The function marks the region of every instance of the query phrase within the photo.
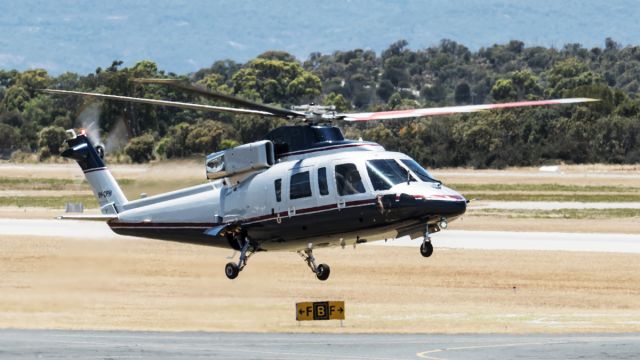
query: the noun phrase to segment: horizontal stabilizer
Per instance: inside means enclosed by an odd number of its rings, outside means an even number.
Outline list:
[[[56,219],[61,220],[72,220],[93,221],[106,221],[119,218],[116,214],[110,215],[101,215],[95,214],[97,215],[62,215],[57,217]]]

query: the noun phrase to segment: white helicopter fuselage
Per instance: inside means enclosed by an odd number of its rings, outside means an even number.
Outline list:
[[[45,89],[46,93],[82,96],[99,99],[149,104],[199,110],[278,117],[290,120],[303,120],[309,126],[282,126],[267,133],[263,140],[208,155],[205,162],[207,178],[215,180],[206,184],[129,202],[101,159],[104,147],[95,148],[83,133],[77,137],[73,130],[68,130],[67,149],[60,155],[77,160],[101,206],[102,215],[85,217],[84,220],[106,220],[112,230],[119,234],[240,249],[240,261],[227,263],[224,274],[234,280],[247,263],[248,256],[258,251],[281,250],[297,250],[319,280],[327,280],[331,271],[327,264],[316,264],[312,247],[354,244],[374,240],[404,236],[423,237],[420,253],[424,257],[432,256],[433,248],[428,234],[445,229],[448,223],[465,213],[467,201],[461,195],[431,177],[421,166],[404,154],[386,151],[378,144],[360,141],[346,140],[339,128],[325,125],[338,120],[355,122],[432,116],[507,108],[580,103],[598,101],[590,98],[577,98],[400,110],[360,113],[337,113],[334,109],[312,106],[292,110],[256,103],[224,94],[215,93],[172,79],[138,79],[139,83],[161,84],[245,107],[245,109],[153,99],[55,89]]]
[[[415,237],[422,235],[427,224],[431,224],[433,232],[439,230],[437,223],[453,220],[463,214],[466,208],[466,200],[459,194],[434,180],[424,180],[405,165],[414,160],[401,153],[384,151],[383,147],[370,145],[342,149],[338,152],[327,149],[317,151],[320,155],[296,159],[291,157],[284,159],[267,169],[255,172],[235,185],[231,184],[234,179],[223,179],[186,189],[130,202],[124,205],[117,218],[108,222],[112,229],[119,234],[237,248],[237,242],[224,234],[223,228],[241,223],[248,236],[262,250],[299,250],[307,247],[310,242],[315,246],[344,245],[408,235]],[[406,171],[405,179],[381,179],[372,165],[378,163]],[[355,175],[359,180],[345,183],[344,175]]]

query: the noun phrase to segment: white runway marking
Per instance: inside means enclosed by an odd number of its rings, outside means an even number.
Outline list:
[[[466,249],[499,250],[544,250],[567,251],[607,252],[634,253],[640,253],[640,235],[630,234],[582,233],[536,232],[479,231],[445,230],[430,236],[435,247]],[[421,239],[410,240],[407,236],[395,240],[375,242],[371,245],[392,246],[417,246],[421,245]]]
[[[432,356],[430,354],[442,353],[454,351],[458,350],[477,350],[481,349],[504,348],[515,347],[536,346],[540,346],[562,344],[566,344],[569,342],[530,342],[526,343],[518,343],[496,344],[488,345],[466,346],[430,350],[417,353],[416,356],[420,358],[432,360],[447,360],[444,358]]]
[[[637,179],[638,175],[637,171],[626,173],[601,171],[563,172],[534,172],[502,170],[465,171],[439,171],[435,170],[431,171],[436,178],[451,177],[495,178],[497,177],[502,178],[506,177],[523,178],[543,178],[552,179],[556,178],[571,179],[582,179],[586,178],[593,179]]]
[[[106,223],[102,222],[87,221],[34,219],[0,219],[0,236],[30,236],[53,237],[61,237],[79,239],[94,239],[99,240],[112,239],[122,237],[112,232]]]
[[[466,231],[460,230],[446,230],[432,235],[432,241],[436,247],[465,249],[502,250],[545,250],[568,251],[640,253],[640,234],[578,233],[543,232]],[[57,237],[92,240],[132,239],[132,237],[126,237],[115,234],[111,231],[106,223],[90,221],[0,219],[0,236],[24,236]],[[376,246],[420,246],[421,240],[417,239],[411,240],[407,237],[385,241],[375,241],[369,244]]]
[[[515,210],[548,210],[571,209],[640,209],[640,202],[562,202],[528,201],[484,201],[476,205],[472,202],[469,208],[471,210],[492,209]]]

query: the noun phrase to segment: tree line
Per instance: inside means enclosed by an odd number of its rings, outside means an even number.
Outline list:
[[[43,160],[59,153],[66,128],[88,127],[97,132],[106,144],[109,160],[144,162],[155,159],[197,156],[259,139],[269,130],[285,124],[284,120],[256,116],[206,113],[182,109],[108,101],[95,103],[88,99],[42,94],[39,89],[54,88],[218,105],[224,104],[159,85],[142,85],[133,81],[137,78],[174,78],[198,84],[211,90],[263,103],[286,107],[314,102],[334,106],[341,112],[372,111],[579,96],[598,98],[601,102],[577,105],[505,110],[450,116],[341,125],[347,137],[376,141],[389,149],[407,153],[423,164],[433,167],[457,166],[486,167],[524,166],[551,163],[636,163],[640,161],[640,101],[637,95],[640,88],[640,46],[623,46],[608,38],[602,47],[587,49],[578,44],[568,44],[560,49],[536,46],[528,47],[518,40],[473,51],[451,40],[443,40],[435,46],[413,51],[404,40],[394,43],[379,54],[370,50],[337,51],[331,54],[312,53],[304,62],[285,52],[268,51],[245,63],[222,59],[194,73],[181,75],[161,70],[153,61],[145,60],[127,68],[120,60],[86,75],[69,72],[53,77],[42,69],[22,71],[0,69],[0,157],[17,161],[36,156]]]

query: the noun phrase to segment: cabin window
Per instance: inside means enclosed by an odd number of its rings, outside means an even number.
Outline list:
[[[439,182],[438,180],[434,179],[428,171],[418,164],[415,160],[411,159],[402,159],[401,162],[411,170],[418,178],[424,182]]]
[[[394,159],[380,159],[378,160],[368,160],[366,163],[367,172],[371,181],[373,187],[376,191],[389,189],[393,186],[402,182],[415,181],[415,180],[404,167],[400,166]]]
[[[277,179],[274,181],[274,185],[275,191],[276,201],[279,202],[281,201],[281,185],[282,181],[281,179]]]
[[[327,176],[326,169],[327,168],[323,167],[318,169],[318,174],[317,172],[318,178],[318,183],[319,191],[320,195],[328,195],[328,189]]]
[[[311,191],[309,171],[297,173],[292,175],[290,181],[290,199],[297,199],[311,196]]]
[[[340,196],[362,193],[366,192],[360,175],[357,168],[354,164],[341,164],[335,166],[336,185],[337,191]]]

